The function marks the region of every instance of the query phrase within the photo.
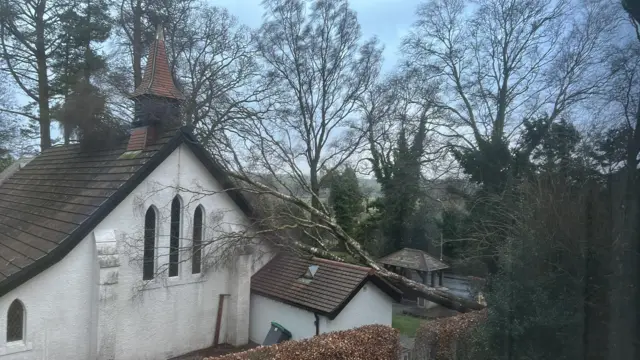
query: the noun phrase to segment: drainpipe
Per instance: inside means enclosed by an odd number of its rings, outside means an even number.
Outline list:
[[[318,335],[320,334],[319,329],[319,315],[316,313],[314,313],[315,320],[314,322],[316,330],[316,334],[314,335]]]
[[[213,345],[214,347],[218,345],[219,343],[220,330],[221,326],[223,313],[224,303],[224,298],[230,296],[230,294],[220,294],[219,297],[219,301],[217,313],[214,336]]]

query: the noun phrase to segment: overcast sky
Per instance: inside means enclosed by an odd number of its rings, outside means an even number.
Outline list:
[[[350,6],[356,11],[362,30],[364,39],[377,36],[385,47],[384,57],[385,61],[384,66],[385,70],[392,68],[399,58],[398,47],[403,36],[408,32],[409,28],[416,18],[415,13],[417,6],[424,0],[349,0]],[[232,14],[238,17],[239,21],[253,28],[257,28],[261,24],[262,16],[264,12],[261,4],[262,0],[210,0],[213,5],[227,8]]]

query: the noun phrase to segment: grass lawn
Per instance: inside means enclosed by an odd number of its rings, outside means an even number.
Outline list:
[[[423,319],[418,318],[406,315],[398,314],[394,314],[392,318],[392,327],[398,329],[401,334],[412,337],[415,337],[416,330],[417,330],[420,324]]]

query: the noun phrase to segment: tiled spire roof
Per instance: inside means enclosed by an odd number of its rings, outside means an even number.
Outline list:
[[[156,38],[151,47],[144,74],[141,83],[135,90],[131,96],[133,98],[143,95],[151,95],[180,100],[184,99],[183,94],[178,90],[173,81],[172,75],[170,71],[162,28],[158,26]]]

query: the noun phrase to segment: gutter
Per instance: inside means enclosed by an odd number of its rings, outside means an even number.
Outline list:
[[[314,313],[315,320],[314,322],[316,331],[315,335],[319,335],[320,334],[319,329],[319,317],[318,313]]]

